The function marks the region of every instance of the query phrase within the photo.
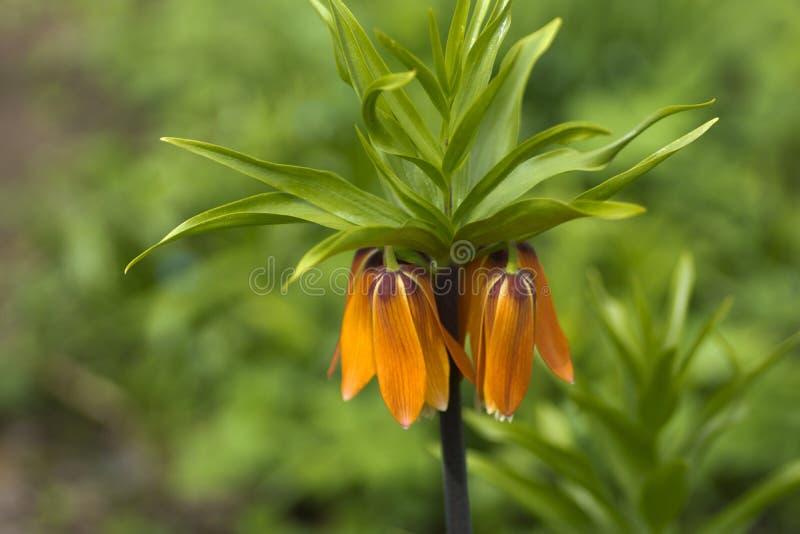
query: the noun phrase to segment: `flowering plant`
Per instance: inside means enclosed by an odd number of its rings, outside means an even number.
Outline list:
[[[376,38],[385,52],[408,70],[395,73],[342,0],[309,0],[330,31],[338,73],[360,100],[363,123],[355,132],[386,193],[382,199],[332,172],[265,161],[233,150],[205,142],[167,137],[162,140],[253,177],[275,190],[217,207],[188,219],[132,261],[126,270],[162,245],[190,235],[221,228],[308,222],[332,229],[334,233],[307,252],[296,267],[293,280],[333,255],[356,250],[337,358],[341,359],[343,397],[352,398],[375,374],[390,412],[406,428],[428,407],[445,412],[442,422],[446,476],[463,477],[463,458],[455,476],[448,468],[447,437],[453,431],[460,442],[459,374],[473,382],[487,410],[503,418],[512,417],[527,390],[535,345],[550,368],[565,381],[574,379],[568,345],[557,320],[541,263],[527,241],[565,222],[579,218],[624,219],[644,212],[640,205],[608,200],[657,165],[704,134],[717,120],[712,119],[653,153],[636,165],[567,200],[535,196],[531,192],[545,180],[572,171],[600,171],[645,130],[670,115],[710,105],[714,101],[661,108],[625,134],[598,148],[583,151],[569,144],[610,133],[600,125],[579,121],[560,123],[519,142],[523,94],[534,65],[551,44],[562,22],[558,18],[521,40],[506,53],[494,75],[494,66],[511,21],[511,0],[458,0],[444,43],[435,16],[431,12],[430,35],[434,66],[430,67],[391,37],[378,31]],[[430,118],[411,97],[407,88],[418,82],[436,115]],[[473,253],[462,263],[450,253],[465,242]],[[469,340],[471,359],[463,349]]]

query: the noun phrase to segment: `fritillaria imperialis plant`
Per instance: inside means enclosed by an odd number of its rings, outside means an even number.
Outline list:
[[[337,355],[341,359],[343,396],[350,399],[376,374],[384,400],[395,419],[406,427],[416,420],[426,406],[441,412],[448,527],[457,532],[470,530],[458,385],[462,374],[474,384],[487,410],[503,418],[511,417],[527,391],[535,344],[550,369],[567,382],[573,379],[568,346],[557,320],[540,262],[527,241],[569,220],[586,217],[621,220],[644,212],[639,205],[608,200],[652,168],[705,133],[717,119],[708,121],[625,171],[568,200],[538,197],[530,192],[547,179],[573,171],[601,171],[633,140],[655,123],[671,115],[712,103],[663,107],[624,135],[596,149],[580,150],[569,144],[610,133],[602,126],[580,121],[558,124],[519,142],[523,93],[534,65],[552,42],[562,22],[558,18],[513,45],[492,74],[511,19],[511,0],[458,0],[444,43],[434,14],[429,21],[433,68],[386,34],[375,33],[383,54],[341,0],[310,0],[330,32],[339,75],[355,92],[361,104],[362,125],[355,132],[385,191],[385,199],[361,189],[332,172],[270,162],[206,142],[166,137],[162,140],[250,176],[275,190],[223,205],[188,219],[131,262],[129,268],[156,248],[182,237],[220,228],[309,222],[335,230],[333,234],[309,250],[296,267],[293,280],[331,256],[357,250]],[[406,90],[417,83],[432,106],[419,107]],[[466,245],[470,252],[465,259],[451,252]],[[469,339],[472,361],[463,348]],[[422,109],[436,110],[431,118]]]

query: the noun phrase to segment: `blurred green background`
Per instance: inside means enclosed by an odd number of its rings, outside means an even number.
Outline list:
[[[165,135],[211,140],[267,159],[334,169],[358,184],[378,190],[352,130],[359,117],[356,97],[336,76],[328,33],[307,3],[297,0],[73,0],[69,2],[5,0],[0,11],[0,214],[2,318],[0,322],[0,531],[5,532],[437,532],[443,529],[439,465],[428,449],[437,441],[438,424],[425,420],[404,432],[386,412],[374,384],[349,404],[340,400],[338,383],[325,377],[343,305],[341,296],[306,296],[295,286],[288,295],[255,295],[248,286],[249,274],[275,256],[279,270],[290,266],[326,232],[305,226],[220,232],[177,243],[122,276],[124,263],[183,219],[206,208],[262,190],[255,182],[158,142]],[[590,119],[621,132],[661,105],[719,99],[713,108],[668,119],[624,151],[608,177],[713,115],[722,119],[710,133],[652,173],[624,196],[650,207],[646,216],[619,223],[573,222],[536,240],[576,361],[578,382],[602,376],[609,349],[587,304],[587,268],[597,268],[613,291],[636,276],[653,302],[662,300],[664,283],[683,249],[696,255],[698,278],[690,328],[729,294],[737,303],[723,330],[727,340],[743,355],[759,355],[798,328],[800,288],[800,4],[793,0],[713,2],[709,0],[626,1],[543,0],[517,3],[508,45],[558,15],[566,22],[552,49],[537,66],[526,96],[524,134],[565,120]],[[742,421],[716,445],[691,511],[695,515],[709,514],[778,464],[800,456],[800,366],[795,352],[755,385]],[[453,0],[349,0],[366,28],[380,27],[427,58],[427,8],[431,3],[445,23]],[[472,492],[476,531],[513,532],[543,529],[498,490],[474,478]],[[800,531],[800,500],[796,496],[769,510],[755,532]],[[537,397],[562,402],[563,388],[537,366],[534,389],[518,414],[523,419],[537,418]],[[727,373],[719,341],[705,346],[693,380],[712,385]],[[583,175],[568,175],[547,187],[564,196],[589,183]],[[349,263],[344,256],[325,265],[329,269]]]

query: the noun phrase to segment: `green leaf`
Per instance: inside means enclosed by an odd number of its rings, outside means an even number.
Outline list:
[[[616,450],[632,472],[640,472],[650,469],[655,459],[655,445],[651,437],[638,425],[617,408],[610,405],[603,399],[596,395],[589,395],[576,389],[572,395],[573,400],[578,404],[581,409],[600,423],[614,443]]]
[[[423,252],[436,259],[445,259],[448,253],[448,244],[442,241],[433,233],[429,230],[414,224],[408,224],[402,227],[380,226],[364,226],[341,231],[327,238],[310,249],[301,259],[287,285],[297,280],[309,270],[328,258],[340,253],[366,247],[376,247],[387,246],[406,247]]]
[[[670,301],[667,328],[664,339],[663,348],[668,350],[677,348],[681,338],[695,281],[695,271],[694,260],[690,254],[684,252],[681,256],[673,274],[670,291]]]
[[[173,138],[161,138],[166,142],[212,160],[265,183],[279,190],[298,197],[354,224],[363,225],[388,224],[403,224],[409,217],[387,202],[358,188],[334,173],[301,167],[266,162],[227,148],[199,141]]]
[[[590,271],[589,278],[590,294],[598,317],[605,332],[613,344],[622,365],[635,386],[639,389],[643,384],[645,379],[641,361],[634,342],[630,336],[625,311],[618,301],[608,294],[598,273]]]
[[[330,0],[331,10],[346,62],[357,93],[363,99],[367,89],[373,81],[390,73],[389,69],[364,30],[346,6],[339,0]],[[414,104],[404,91],[398,90],[384,94],[385,100],[388,108],[411,139],[419,152],[426,160],[439,162],[441,156],[438,143],[431,134]]]
[[[719,118],[714,118],[652,154],[630,169],[607,180],[595,187],[579,195],[577,199],[596,200],[606,200],[635,181],[644,174],[678,151],[692,143],[704,134],[717,122]]]
[[[561,19],[557,18],[521,41],[519,56],[508,79],[491,105],[487,113],[487,119],[481,127],[477,141],[471,155],[470,164],[471,181],[473,182],[482,177],[499,161],[517,145],[519,133],[524,93],[533,68],[538,60],[550,46],[561,25]]]
[[[702,419],[704,426],[721,412],[732,405],[736,400],[740,399],[753,383],[785,355],[800,345],[800,330],[780,344],[765,358],[752,369],[738,376],[719,390],[711,399],[703,412]]]
[[[358,129],[356,128],[359,139],[365,152],[375,168],[378,174],[403,206],[419,219],[428,223],[435,229],[451,229],[452,225],[442,212],[421,196],[408,185],[402,181]],[[444,240],[448,240],[450,236],[439,236]]]
[[[523,477],[513,470],[492,461],[477,452],[468,451],[468,464],[470,471],[492,483],[549,525],[554,525],[556,531],[581,533],[593,531],[593,522],[580,506],[567,494],[557,486]]]
[[[647,385],[644,389],[639,406],[641,423],[653,433],[657,433],[668,421],[673,414],[678,402],[678,389],[673,374],[674,364],[677,354],[677,350],[673,347],[662,351],[656,359],[650,373]]]
[[[442,192],[446,194],[448,191],[448,187],[440,170],[435,166],[429,162],[423,159],[417,158],[404,154],[397,154],[398,157],[414,165],[418,169],[422,171],[425,176]]]
[[[275,225],[302,222],[309,222],[339,230],[349,228],[353,226],[341,219],[296,197],[283,193],[265,193],[243,199],[205,211],[185,221],[171,231],[158,242],[133,259],[125,268],[126,273],[136,264],[158,248],[169,243],[185,237],[218,229],[259,225]]]
[[[648,478],[643,487],[639,504],[640,510],[650,526],[654,531],[658,531],[671,523],[683,512],[688,496],[688,467],[686,462],[682,460],[675,460],[657,468]]]
[[[444,119],[448,119],[450,111],[448,102],[443,89],[435,75],[418,57],[387,35],[377,30],[376,35],[379,42],[402,63],[408,68],[416,71],[418,80],[427,94],[431,101],[440,113]]]
[[[584,152],[568,148],[558,149],[533,158],[517,168],[502,184],[481,200],[470,216],[470,220],[485,217],[517,199],[528,191],[548,178],[571,171],[595,171],[604,169],[623,148],[651,126],[662,119],[674,114],[711,105],[714,100],[702,104],[666,107],[653,114],[628,133],[603,147],[590,151]]]
[[[508,0],[502,0],[495,5],[495,10],[486,26],[482,31],[467,55],[463,72],[461,83],[453,104],[453,116],[457,121],[467,111],[489,83],[491,76],[500,47],[510,27],[511,14],[510,9],[511,5]]]
[[[454,215],[454,220],[459,221],[468,218],[472,209],[487,195],[496,188],[517,168],[542,148],[555,143],[565,143],[610,133],[600,126],[585,122],[567,122],[552,127],[536,134],[517,146],[492,168],[474,187],[459,206]]]
[[[449,80],[454,80],[456,71],[461,68],[462,56],[468,16],[470,7],[470,0],[458,0],[456,5],[449,30],[446,48],[445,65]]]
[[[443,50],[443,46],[437,18],[432,8],[429,12],[429,36],[435,68],[440,84],[447,94],[450,94],[451,87],[447,72],[446,62]]]
[[[573,451],[553,444],[541,438],[535,429],[518,422],[511,424],[500,423],[474,412],[464,412],[466,423],[477,432],[489,440],[499,443],[512,443],[526,449],[538,458],[551,469],[565,478],[577,484],[590,493],[608,516],[619,526],[624,525],[624,520],[619,514],[614,503],[610,497],[608,491],[598,477],[592,465],[584,456]]]
[[[469,240],[476,246],[488,245],[499,241],[526,240],[566,222],[583,217],[596,217],[606,219],[621,219],[639,215],[645,211],[643,207],[631,203],[579,201],[568,204],[559,200],[544,198],[529,198],[515,202],[494,215],[485,219],[467,224],[457,231],[456,240]]]
[[[456,127],[447,147],[442,164],[442,170],[445,176],[451,176],[465,160],[477,137],[478,130],[491,104],[494,100],[511,72],[516,59],[517,54],[511,51],[508,58],[508,62],[503,65],[497,75],[489,84],[468,109]]]
[[[800,490],[800,461],[794,461],[776,470],[773,474],[730,504],[707,523],[700,528],[699,534],[727,534],[742,531],[765,509],[775,502]]]
[[[492,0],[477,0],[475,5],[473,11],[465,37],[465,48],[468,55],[476,41],[483,27],[483,23],[488,13],[492,3]]]
[[[329,29],[330,36],[331,36],[334,49],[334,54],[337,71],[341,79],[347,84],[352,86],[353,83],[347,68],[346,62],[344,58],[342,49],[339,42],[336,27],[331,14],[329,10],[321,4],[320,0],[309,0],[312,6]]]
[[[402,89],[416,78],[416,71],[402,73],[390,74],[380,77],[369,84],[365,90],[361,108],[362,116],[371,139],[384,151],[392,153],[402,153],[406,145],[411,141],[401,128],[387,129],[379,117],[377,107],[381,94]]]
[[[680,359],[679,367],[676,376],[679,381],[683,381],[693,359],[702,343],[712,331],[714,331],[720,322],[722,322],[729,312],[733,304],[733,298],[728,296],[704,324],[695,337],[688,350]]]

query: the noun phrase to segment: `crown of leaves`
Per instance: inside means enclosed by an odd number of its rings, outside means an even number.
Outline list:
[[[477,247],[489,247],[498,243],[529,239],[570,220],[585,217],[620,219],[643,213],[640,205],[607,200],[667,158],[699,138],[717,121],[716,117],[660,149],[627,170],[605,180],[570,200],[535,197],[530,192],[549,178],[572,171],[602,171],[618,153],[652,125],[673,114],[710,105],[713,101],[661,108],[624,135],[599,148],[583,151],[567,146],[573,142],[611,133],[597,124],[577,121],[557,124],[518,143],[524,91],[534,65],[551,44],[562,22],[558,18],[518,42],[506,53],[496,74],[492,75],[499,51],[510,26],[512,0],[458,0],[444,46],[432,10],[429,25],[434,64],[433,69],[387,34],[375,32],[381,47],[409,71],[393,72],[364,29],[341,0],[309,0],[330,31],[338,73],[360,98],[364,132],[358,126],[355,131],[388,197],[379,198],[330,171],[267,162],[233,150],[205,142],[167,137],[163,140],[257,179],[276,190],[223,205],[189,218],[128,264],[126,271],[158,247],[183,237],[221,228],[310,222],[337,231],[304,254],[295,271],[295,279],[323,260],[339,253],[368,246],[392,246],[420,251],[441,262],[447,262],[451,243],[465,239]],[[438,135],[405,89],[417,81],[437,112]]]

